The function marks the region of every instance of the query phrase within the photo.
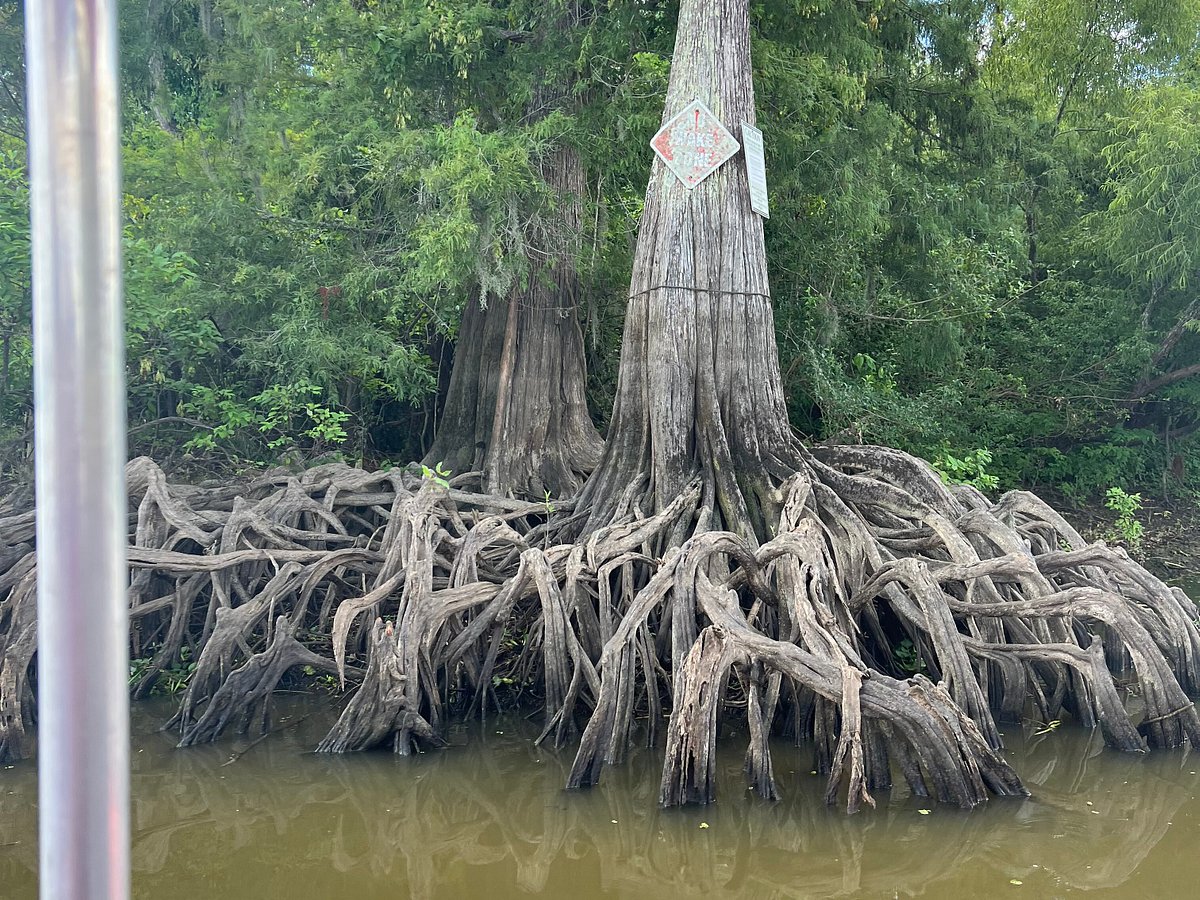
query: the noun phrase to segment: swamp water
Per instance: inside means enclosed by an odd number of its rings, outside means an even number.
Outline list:
[[[745,788],[741,772],[744,737],[730,736],[721,745],[717,803],[709,808],[662,811],[656,805],[662,752],[634,751],[627,764],[606,770],[602,785],[584,793],[562,791],[574,752],[534,748],[537,722],[507,717],[454,730],[449,750],[405,759],[382,753],[335,757],[310,753],[337,713],[330,699],[280,694],[275,707],[275,732],[259,743],[242,739],[186,750],[174,750],[174,736],[155,730],[174,710],[169,700],[137,703],[133,709],[132,853],[134,897],[170,900],[322,900],[427,897],[497,900],[534,894],[576,900],[605,897],[991,898],[1182,898],[1200,896],[1200,754],[1180,751],[1130,756],[1103,750],[1100,735],[1065,726],[1038,735],[1036,726],[1004,728],[1008,755],[1034,794],[1027,800],[993,800],[970,813],[912,798],[902,784],[854,818],[823,804],[823,779],[810,774],[811,751],[777,740],[772,749],[781,802],[764,804]],[[37,896],[37,787],[34,761],[0,770],[0,898],[18,900]]]

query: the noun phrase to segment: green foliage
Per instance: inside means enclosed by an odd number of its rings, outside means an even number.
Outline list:
[[[31,274],[28,183],[25,174],[25,155],[23,142],[0,132],[0,442],[20,440],[26,430],[32,411]]]
[[[448,490],[450,486],[449,481],[452,473],[448,468],[444,467],[442,462],[437,462],[433,468],[423,464],[421,466],[422,477],[426,479],[442,488]]]
[[[1000,483],[997,476],[986,471],[993,459],[992,453],[986,449],[978,449],[964,453],[957,457],[946,448],[933,459],[932,464],[946,483],[957,483],[971,485],[982,491],[995,490]]]
[[[636,229],[669,73],[677,5],[626,0],[598,4],[507,0],[322,0],[282,5],[261,0],[121,0],[127,353],[133,450],[259,462],[334,452],[354,460],[411,459],[424,454],[462,310],[472,295],[491,303],[530,277],[529,258],[572,255],[578,264],[593,413],[602,420],[610,408]],[[1200,377],[1155,383],[1200,357],[1200,309],[1194,296],[1200,237],[1200,0],[910,0],[756,0],[751,5],[756,94],[766,145],[773,216],[765,225],[783,378],[793,423],[816,438],[892,444],[932,460],[945,477],[985,489],[1051,482],[1080,498],[1102,495],[1111,484],[1157,490],[1174,455],[1197,459]],[[0,128],[0,436],[24,456],[31,422],[30,268],[19,3],[0,5]],[[583,226],[567,226],[542,172],[563,145],[576,147],[587,166]]]
[[[341,687],[337,676],[330,673],[321,673],[320,675],[314,667],[305,665],[302,669],[302,674],[313,680],[316,685],[326,692],[333,694],[340,693]]]
[[[180,648],[178,661],[160,671],[151,690],[151,695],[175,695],[185,690],[197,668],[197,662],[191,658],[191,649],[185,646]],[[130,664],[129,687],[135,687],[148,672],[153,660],[152,655],[131,659]]]
[[[901,671],[908,675],[926,672],[926,665],[910,638],[903,638],[893,649],[893,656]]]
[[[868,390],[886,396],[894,394],[896,390],[896,382],[886,366],[880,365],[871,355],[864,353],[856,353],[852,360],[854,370],[860,375],[863,385]]]
[[[325,392],[320,386],[302,381],[294,384],[272,386],[243,402],[230,390],[197,385],[192,387],[189,398],[180,404],[181,411],[217,425],[196,435],[185,445],[187,449],[208,450],[226,448],[244,457],[254,458],[260,445],[273,453],[297,448],[305,437],[317,451],[340,448],[348,437],[344,426],[350,415],[314,400]]]
[[[1060,485],[1066,494],[1081,499],[1098,496],[1105,493],[1107,486],[1118,480],[1134,484],[1153,484],[1165,465],[1158,437],[1151,431],[1126,428],[1115,428],[1110,431],[1097,433],[1091,442],[1068,447],[1066,451],[1049,448],[1040,449],[1033,458],[1041,466],[1040,477],[1043,482]]]
[[[996,457],[989,472],[1002,487],[1050,481],[1081,497],[1097,495],[1120,477],[1157,487],[1167,463],[1167,432],[1200,424],[1200,390],[1194,377],[1163,388],[1148,402],[1133,405],[1126,398],[1160,369],[1182,369],[1200,348],[1192,330],[1163,358],[1154,354],[1175,326],[1200,320],[1179,277],[1195,271],[1193,198],[1200,117],[1196,104],[1195,56],[1200,7],[1197,3],[1037,1],[1002,5],[930,2],[862,9],[858,29],[850,27],[848,4],[808,4],[788,21],[789,47],[771,49],[769,76],[758,80],[760,106],[786,112],[771,123],[773,217],[767,231],[785,386],[794,423],[819,437],[895,445],[930,459],[962,458],[965,448],[987,447]],[[800,67],[807,42],[820,36],[820,61]],[[821,64],[840,61],[845,91]],[[1176,440],[1169,452],[1195,455],[1196,443]]]
[[[1107,192],[1113,197],[1107,208],[1091,215],[1085,224],[1094,230],[1094,238],[1118,269],[1135,279],[1176,289],[1186,289],[1200,268],[1200,135],[1195,127],[1200,118],[1200,83],[1193,78],[1183,82],[1156,85],[1139,92],[1127,113],[1112,117],[1113,142],[1102,149],[1108,169]]]
[[[1108,488],[1105,495],[1105,506],[1117,514],[1114,524],[1114,531],[1110,532],[1109,539],[1121,539],[1134,552],[1140,551],[1144,528],[1137,516],[1142,507],[1142,498],[1140,493],[1129,494],[1120,487],[1114,486]]]

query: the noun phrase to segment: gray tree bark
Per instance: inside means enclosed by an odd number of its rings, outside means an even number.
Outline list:
[[[746,536],[765,534],[764,501],[770,502],[763,476],[793,454],[777,354],[761,218],[751,209],[748,182],[740,153],[691,190],[656,157],[639,228],[612,423],[604,456],[581,501],[593,509],[589,529],[604,525],[632,478],[648,474],[649,507],[660,511],[697,474],[703,479],[706,504],[714,509],[714,528],[727,527]],[[750,62],[748,13],[746,0],[683,1],[663,122],[697,99],[703,100],[740,142],[741,123],[756,121]]]
[[[578,277],[571,254],[550,251],[547,259],[534,262],[527,286],[514,289],[509,296],[482,306],[472,298],[465,313],[439,432],[426,459],[427,465],[443,461],[454,471],[481,471],[484,491],[542,499],[547,491],[554,497],[574,495],[598,461],[602,442],[588,414],[585,389],[586,373],[583,339],[578,313]],[[579,234],[586,177],[577,150],[561,146],[546,158],[542,174],[547,184],[559,194],[561,223],[567,234]]]

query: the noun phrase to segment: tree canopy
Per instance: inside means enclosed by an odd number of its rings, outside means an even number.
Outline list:
[[[420,458],[431,447],[463,311],[474,297],[484,306],[539,277],[529,260],[570,256],[578,274],[591,415],[603,430],[615,389],[618,350],[649,148],[665,95],[677,4],[652,1],[317,0],[289,5],[253,0],[129,0],[121,5],[130,413],[137,448],[253,462],[326,452],[375,463]],[[814,438],[882,442],[1005,484],[1052,482],[1078,494],[1161,486],[1168,470],[1196,489],[1195,434],[1200,425],[1200,312],[1195,299],[1200,201],[1196,0],[1013,0],[759,0],[750,7],[759,121],[766,134],[773,217],[765,230],[784,389],[793,424]],[[20,1],[0,4],[0,410],[10,465],[22,466],[31,417],[27,200],[24,165]],[[580,154],[584,185],[578,226],[563,226],[562,197],[544,178],[544,162],[564,146]],[[537,112],[539,84],[569,85],[570,102]]]

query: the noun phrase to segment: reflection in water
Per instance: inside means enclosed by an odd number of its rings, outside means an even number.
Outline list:
[[[608,769],[606,783],[589,793],[562,792],[571,757],[533,748],[535,729],[516,719],[489,723],[486,747],[474,727],[457,735],[450,751],[408,759],[382,754],[332,758],[307,753],[327,727],[333,713],[310,698],[286,698],[280,702],[279,732],[230,763],[231,744],[174,751],[172,737],[151,731],[161,711],[139,705],[135,721],[133,851],[135,896],[150,898],[239,898],[501,897],[537,893],[575,898],[607,896],[692,897],[707,893],[741,897],[991,897],[1021,880],[1024,898],[1074,894],[1159,896],[1191,894],[1200,874],[1192,852],[1197,833],[1196,776],[1184,754],[1120,755],[1103,750],[1098,736],[1065,729],[1040,737],[1009,736],[1014,760],[1035,794],[1030,800],[995,800],[971,814],[939,807],[922,816],[923,803],[899,791],[852,819],[823,805],[821,780],[809,774],[809,753],[780,743],[773,749],[784,801],[767,805],[744,789],[740,771],[743,741],[735,737],[724,742],[718,804],[705,810],[657,811],[658,757],[635,753],[629,765]],[[20,764],[0,777],[0,896],[36,897],[36,791],[33,765]]]

